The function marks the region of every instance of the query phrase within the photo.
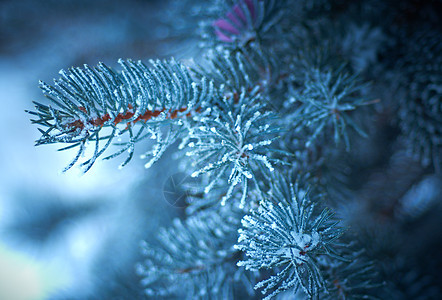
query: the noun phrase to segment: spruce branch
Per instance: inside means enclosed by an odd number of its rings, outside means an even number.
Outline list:
[[[209,49],[203,62],[204,67],[197,66],[191,70],[200,78],[207,77],[211,78],[216,86],[223,87],[224,93],[238,94],[242,88],[250,89],[259,84],[262,92],[273,87],[273,83],[277,82],[278,70],[275,55],[272,51],[264,50],[257,45],[250,45],[249,47],[232,50],[227,48],[217,47],[216,50]]]
[[[150,245],[143,242],[143,250],[146,260],[138,266],[138,272],[143,278],[142,282],[145,287],[146,295],[155,297],[180,296],[186,295],[186,299],[232,299],[234,285],[238,283],[244,284],[251,294],[253,293],[252,282],[254,278],[254,273],[240,270],[235,265],[237,260],[241,258],[241,253],[233,248],[237,235],[237,230],[242,213],[233,207],[225,206],[218,210],[200,212],[182,221],[176,219],[171,228],[161,230],[157,238],[157,244]]]
[[[355,251],[354,247],[347,247],[346,252],[349,253],[345,256],[348,261],[343,261],[328,257],[324,257],[320,262],[324,277],[327,283],[327,288],[326,292],[322,291],[319,299],[337,299],[341,300],[358,299],[381,299],[375,296],[380,292],[378,288],[383,286],[379,279],[379,273],[373,261],[369,261],[364,255],[366,255],[364,250]]]
[[[77,163],[79,158],[84,152],[89,141],[95,144],[95,150],[91,158],[80,164],[86,172],[111,144],[114,138],[124,135],[128,136],[126,141],[117,144],[121,149],[104,159],[109,159],[128,151],[129,155],[122,165],[126,165],[132,159],[135,144],[143,139],[150,138],[156,141],[154,148],[145,154],[152,159],[146,164],[147,168],[164,152],[167,147],[179,138],[182,133],[184,122],[199,111],[205,102],[210,102],[213,96],[213,84],[204,78],[194,81],[187,67],[173,60],[167,61],[150,61],[151,68],[141,62],[119,60],[122,69],[119,73],[101,63],[96,67],[73,68],[66,71],[60,71],[61,78],[55,81],[55,87],[41,82],[41,87],[45,96],[52,102],[49,106],[36,102],[36,111],[28,112],[38,117],[32,123],[40,125],[41,138],[37,140],[36,145],[56,143],[69,144],[64,150],[77,147],[79,149],[75,159],[64,169],[67,170]],[[100,147],[102,140],[105,144]]]
[[[263,288],[262,293],[267,295],[266,299],[270,299],[282,291],[293,289],[294,291],[301,290],[311,298],[318,297],[320,292],[326,290],[326,283],[322,274],[319,261],[323,256],[341,259],[336,247],[341,245],[338,240],[345,230],[337,226],[339,222],[333,218],[333,214],[329,209],[320,210],[317,204],[312,201],[309,192],[290,182],[280,175],[275,175],[272,179],[271,189],[260,203],[258,208],[242,219],[243,228],[239,230],[240,234],[236,248],[245,252],[249,259],[239,262],[237,266],[242,266],[249,270],[271,269],[275,270],[276,274],[256,284],[255,289]]]
[[[322,134],[331,131],[335,142],[337,145],[343,138],[347,151],[350,151],[350,141],[348,133],[349,126],[362,136],[366,137],[367,135],[353,119],[350,113],[359,107],[375,103],[365,99],[359,94],[365,85],[360,83],[355,76],[351,76],[339,70],[335,71],[324,71],[313,67],[305,73],[305,77],[301,79],[299,85],[295,80],[290,92],[289,104],[284,105],[287,107],[293,106],[295,108],[285,121],[292,123],[296,131],[307,129],[311,136],[306,142],[306,147],[308,147]]]
[[[272,152],[281,152],[271,146],[281,129],[274,125],[275,114],[265,108],[258,86],[249,92],[243,89],[237,97],[224,97],[215,102],[208,115],[194,118],[200,125],[189,129],[190,142],[186,145],[190,148],[185,154],[195,159],[193,164],[197,170],[191,174],[193,178],[206,173],[211,179],[210,183],[206,186],[204,192],[209,193],[214,186],[222,180],[227,178],[228,189],[220,204],[224,206],[226,202],[232,195],[235,187],[241,183],[243,195],[240,202],[240,207],[244,208],[250,180],[255,184],[255,188],[260,188],[256,181],[257,173],[265,169],[274,171],[274,163],[282,163],[282,161],[272,158]]]

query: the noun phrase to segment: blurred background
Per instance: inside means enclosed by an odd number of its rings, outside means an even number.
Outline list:
[[[72,158],[73,152],[56,152],[57,146],[34,147],[33,142],[40,137],[36,127],[31,125],[30,116],[24,111],[33,109],[32,100],[45,101],[38,86],[38,79],[52,84],[60,69],[86,64],[95,65],[100,61],[115,68],[119,58],[147,59],[171,56],[170,43],[190,50],[174,36],[180,36],[180,20],[170,21],[171,12],[167,10],[171,1],[53,0],[38,1],[28,0],[21,1],[1,0],[0,5],[0,102],[2,114],[0,121],[1,134],[0,149],[0,299],[103,299],[137,299],[142,289],[135,274],[135,264],[139,259],[139,241],[150,237],[163,223],[180,212],[165,201],[161,188],[176,170],[169,166],[166,159],[147,171],[136,157],[126,168],[118,171],[119,160],[100,161],[86,174],[75,168],[66,173],[60,173]],[[187,55],[179,50],[178,55]]]

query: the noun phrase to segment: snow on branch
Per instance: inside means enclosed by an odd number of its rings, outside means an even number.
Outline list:
[[[255,289],[263,288],[262,293],[267,295],[266,300],[285,290],[300,290],[310,297],[317,297],[321,291],[326,290],[326,283],[320,268],[320,261],[322,257],[340,258],[340,254],[335,248],[341,244],[338,240],[345,231],[338,226],[339,221],[335,220],[331,211],[327,209],[321,209],[311,198],[308,190],[303,190],[280,175],[273,175],[271,187],[265,198],[259,203],[259,207],[242,219],[243,228],[239,230],[240,234],[236,248],[245,252],[249,259],[239,262],[237,266],[242,266],[249,270],[272,269],[277,273],[256,284]]]
[[[205,187],[205,193],[209,193],[214,186],[222,180],[227,178],[228,186],[227,192],[221,200],[221,204],[225,205],[227,199],[231,197],[236,186],[241,185],[243,194],[239,207],[244,207],[250,180],[255,183],[255,187],[259,188],[256,179],[256,173],[265,169],[273,171],[275,163],[282,163],[279,160],[272,158],[272,153],[278,150],[272,148],[272,144],[282,129],[274,125],[275,114],[267,109],[257,87],[249,91],[243,89],[239,95],[230,97],[224,97],[213,105],[209,113],[201,117],[197,116],[193,118],[198,120],[199,126],[189,129],[190,142],[187,144],[188,148],[186,155],[195,158],[193,164],[197,170],[191,174],[193,178],[206,173],[211,179],[210,183]]]
[[[45,96],[52,102],[49,106],[36,102],[36,111],[28,112],[38,117],[33,123],[40,125],[41,138],[36,141],[36,145],[56,143],[69,144],[65,149],[78,148],[78,153],[65,170],[71,168],[85,151],[88,142],[95,143],[95,150],[91,158],[80,164],[86,172],[111,144],[117,136],[120,141],[122,135],[128,136],[126,141],[117,143],[120,150],[104,159],[112,158],[128,151],[129,155],[121,166],[125,165],[132,159],[135,143],[147,138],[154,139],[156,143],[151,151],[146,154],[152,160],[146,164],[147,168],[160,156],[169,145],[176,141],[182,132],[184,122],[199,111],[204,102],[210,101],[213,96],[213,84],[204,78],[197,81],[193,80],[186,66],[173,60],[167,61],[151,61],[151,68],[141,62],[119,60],[123,70],[118,72],[101,63],[96,67],[73,68],[66,71],[60,71],[61,78],[55,81],[55,87],[41,82],[41,87]]]

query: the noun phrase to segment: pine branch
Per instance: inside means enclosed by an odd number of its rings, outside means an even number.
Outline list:
[[[349,136],[347,131],[349,126],[362,136],[366,137],[366,133],[360,128],[350,115],[350,113],[359,107],[374,103],[373,101],[368,101],[360,96],[360,92],[365,86],[359,83],[356,78],[340,71],[323,71],[312,66],[306,73],[299,83],[294,82],[290,93],[291,97],[288,101],[296,108],[287,118],[286,123],[292,124],[293,128],[298,131],[307,129],[310,137],[306,142],[306,147],[308,147],[321,135],[332,131],[335,143],[338,144],[343,138],[347,151],[351,150]]]
[[[249,292],[254,293],[250,282],[254,280],[254,273],[241,271],[236,268],[235,263],[242,255],[233,248],[237,235],[237,230],[242,213],[229,206],[225,206],[221,209],[208,212],[201,212],[182,221],[175,219],[173,226],[167,230],[163,229],[157,239],[159,245],[149,245],[145,242],[142,249],[146,259],[139,267],[139,274],[144,277],[142,283],[146,287],[145,291],[146,295],[156,297],[177,296],[189,299],[232,299],[234,286],[239,282],[245,285]]]
[[[275,54],[271,51],[266,51],[256,45],[250,45],[249,47],[230,50],[227,48],[218,48],[215,50],[209,49],[203,62],[203,66],[197,66],[191,70],[200,78],[208,77],[213,79],[215,85],[222,88],[225,93],[230,93],[234,95],[240,93],[242,88],[251,89],[258,85],[263,93],[268,89],[273,87],[277,80],[279,75]]]
[[[337,241],[344,232],[342,228],[337,227],[338,221],[334,220],[332,213],[327,209],[319,210],[317,203],[312,202],[311,196],[307,190],[302,190],[279,175],[273,178],[271,188],[264,199],[260,203],[258,209],[253,211],[242,219],[243,228],[239,230],[240,236],[236,248],[245,252],[248,257],[247,260],[239,262],[237,266],[244,266],[247,270],[274,269],[277,273],[269,278],[255,285],[255,289],[263,288],[262,294],[269,293],[265,299],[271,298],[283,291],[290,289],[304,291],[310,298],[316,298],[320,292],[326,289],[326,283],[320,269],[319,262],[323,256],[340,259],[339,254],[335,248],[341,244]]]
[[[357,299],[381,299],[376,297],[379,292],[379,287],[384,286],[379,280],[379,273],[373,262],[367,260],[365,256],[367,254],[363,251],[355,251],[345,256],[351,261],[344,261],[331,258],[326,258],[321,261],[321,268],[324,273],[324,277],[327,283],[327,291],[320,294],[320,299],[327,299],[331,300],[336,299],[344,300]],[[347,252],[354,250],[350,248]]]
[[[205,102],[210,102],[213,96],[213,84],[204,78],[194,82],[186,66],[173,60],[167,61],[151,61],[151,68],[140,62],[119,60],[123,70],[119,73],[100,63],[97,67],[72,68],[68,71],[61,71],[62,78],[55,80],[55,87],[40,83],[45,96],[52,102],[49,106],[36,102],[36,111],[29,112],[39,118],[31,121],[46,129],[39,128],[42,135],[35,145],[58,143],[66,143],[70,145],[62,149],[79,148],[74,160],[64,169],[67,170],[77,163],[86,148],[88,142],[95,143],[95,150],[91,158],[80,164],[86,172],[111,144],[115,137],[126,135],[128,140],[117,144],[121,149],[104,159],[113,158],[127,151],[129,155],[122,165],[126,165],[132,157],[136,143],[147,138],[154,139],[156,143],[151,151],[145,153],[151,160],[145,165],[148,167],[161,156],[167,147],[178,139],[182,133],[184,123],[201,109]],[[100,147],[102,140],[105,144]]]
[[[207,116],[195,117],[200,125],[194,128],[189,128],[189,136],[192,141],[188,143],[189,151],[185,154],[195,159],[193,164],[197,170],[191,174],[193,178],[206,173],[211,179],[204,192],[209,193],[213,187],[228,176],[228,189],[220,204],[225,205],[227,199],[231,197],[236,186],[241,184],[243,196],[240,202],[240,208],[244,207],[250,180],[255,184],[255,188],[260,188],[256,181],[257,173],[265,169],[273,171],[275,163],[282,163],[282,161],[272,158],[272,152],[277,152],[271,146],[281,129],[272,124],[272,119],[276,118],[275,114],[266,110],[262,100],[262,96],[258,93],[258,88],[249,91],[242,90],[238,97],[225,97],[216,103]]]

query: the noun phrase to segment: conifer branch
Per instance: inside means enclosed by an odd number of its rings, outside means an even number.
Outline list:
[[[242,219],[243,228],[239,230],[240,234],[236,248],[245,252],[249,259],[239,262],[237,266],[242,266],[249,270],[271,269],[275,270],[276,274],[256,284],[255,289],[263,288],[262,293],[267,295],[266,299],[270,299],[279,293],[288,289],[301,290],[311,298],[317,298],[320,293],[326,289],[326,284],[323,273],[320,269],[320,262],[322,256],[342,259],[337,249],[341,244],[338,240],[345,230],[337,226],[339,222],[333,218],[333,214],[328,209],[320,210],[317,203],[313,202],[310,198],[309,192],[288,181],[280,175],[275,175],[272,179],[271,189],[260,203],[258,208]]]
[[[266,169],[274,171],[274,164],[283,162],[272,157],[272,152],[278,151],[271,146],[281,129],[271,123],[277,116],[265,108],[257,87],[250,91],[242,90],[238,97],[224,97],[214,105],[206,116],[193,118],[200,124],[194,128],[189,128],[189,135],[192,141],[188,143],[189,150],[185,154],[195,159],[193,164],[197,170],[191,174],[193,178],[207,173],[211,180],[203,192],[208,193],[222,179],[228,178],[228,188],[226,194],[221,200],[221,204],[225,205],[227,199],[231,197],[236,186],[242,184],[243,196],[239,207],[244,207],[249,181],[256,182],[256,173]],[[255,184],[255,188],[259,188],[259,185]]]
[[[215,85],[219,87],[225,95],[233,95],[237,97],[243,88],[247,90],[252,89],[256,86],[259,86],[261,92],[266,93],[271,89],[278,79],[279,75],[275,55],[272,51],[267,51],[256,45],[254,46],[250,45],[249,47],[232,50],[227,48],[218,48],[215,50],[209,49],[203,63],[204,66],[196,66],[191,70],[200,78],[208,77],[213,80]]]
[[[248,290],[253,293],[250,282],[254,280],[255,273],[238,270],[235,265],[241,254],[233,248],[236,239],[239,222],[242,213],[233,207],[226,206],[220,209],[207,212],[201,212],[188,218],[183,222],[176,218],[171,228],[161,230],[157,239],[158,245],[143,244],[143,253],[147,259],[138,268],[138,272],[143,278],[142,282],[145,287],[145,295],[157,297],[183,296],[187,299],[232,299],[235,284],[245,284]]]
[[[305,144],[307,148],[320,136],[326,132],[331,131],[336,145],[343,139],[347,150],[350,151],[350,142],[348,132],[349,127],[353,129],[362,136],[366,137],[367,135],[353,119],[350,113],[359,107],[375,103],[365,99],[359,94],[365,85],[360,83],[355,76],[351,76],[339,70],[335,71],[325,71],[312,67],[300,81],[300,84],[295,81],[291,89],[289,101],[296,108],[288,117],[290,120],[285,121],[292,123],[296,131],[305,130],[310,133],[310,137]]]
[[[150,61],[152,68],[140,62],[119,60],[123,69],[120,73],[100,64],[94,68],[85,65],[84,69],[74,68],[67,71],[60,71],[61,78],[55,81],[55,87],[40,83],[45,96],[52,102],[49,106],[36,102],[36,111],[28,112],[38,117],[32,122],[46,129],[39,129],[42,135],[35,145],[58,143],[66,143],[70,145],[60,150],[78,147],[78,154],[66,170],[72,167],[83,153],[88,142],[95,143],[95,151],[91,158],[81,164],[86,172],[111,144],[114,139],[123,135],[127,136],[127,140],[116,144],[121,149],[104,159],[109,159],[128,151],[129,155],[122,167],[132,158],[135,144],[145,138],[155,139],[154,149],[144,156],[150,156],[152,160],[146,164],[147,168],[161,155],[168,146],[178,139],[182,132],[184,122],[197,113],[206,102],[210,102],[213,96],[213,84],[204,78],[194,82],[186,66],[173,60],[167,61]],[[100,141],[105,141],[104,147],[99,146]]]

